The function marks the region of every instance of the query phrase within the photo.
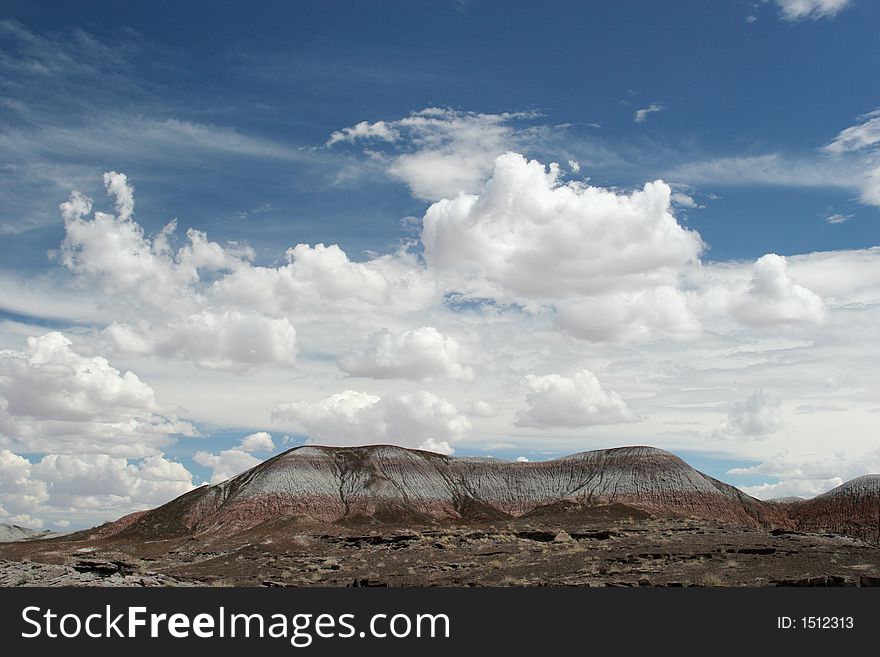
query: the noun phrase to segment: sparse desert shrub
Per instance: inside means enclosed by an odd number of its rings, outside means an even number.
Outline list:
[[[723,580],[715,573],[706,573],[703,577],[700,584],[705,587],[716,587],[723,586],[724,584]]]

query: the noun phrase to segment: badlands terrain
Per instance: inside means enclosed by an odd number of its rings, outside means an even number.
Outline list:
[[[389,446],[341,448],[306,446],[287,451],[221,484],[200,487],[156,509],[128,516],[96,528],[55,537],[0,543],[0,585],[196,586],[427,586],[509,586],[569,585],[590,586],[880,586],[880,475],[863,476],[813,499],[763,502],[695,470],[670,453],[646,446],[586,452],[546,462],[524,463],[475,458],[459,458]]]

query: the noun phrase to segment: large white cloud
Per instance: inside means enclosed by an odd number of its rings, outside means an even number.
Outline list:
[[[515,421],[516,426],[545,428],[554,427],[584,427],[633,422],[637,420],[622,398],[615,391],[606,391],[593,373],[587,370],[580,370],[568,378],[555,373],[542,376],[528,375],[523,381],[530,391],[526,398],[527,407],[518,411]]]
[[[212,470],[211,483],[219,483],[232,477],[259,464],[263,460],[254,456],[252,452],[274,452],[275,446],[270,434],[266,432],[259,432],[243,437],[238,446],[220,452],[215,454],[204,451],[197,451],[192,459],[197,463]]]
[[[156,454],[158,448],[170,442],[173,434],[194,434],[194,429],[187,423],[178,421],[173,415],[163,412],[152,388],[131,372],[121,373],[102,357],[81,355],[72,349],[72,342],[61,333],[51,332],[38,337],[29,337],[25,351],[0,350],[0,440],[29,452],[105,453],[135,457]]]
[[[681,269],[698,260],[703,244],[698,234],[680,226],[670,211],[671,188],[661,181],[646,184],[643,189],[628,195],[582,184],[559,182],[559,167],[551,166],[549,171],[540,163],[512,152],[496,158],[493,175],[478,194],[464,194],[433,203],[424,216],[422,238],[428,265],[466,288],[473,280],[484,281],[514,296],[560,298],[575,294],[603,294],[613,291],[633,291],[676,283]]]
[[[429,392],[421,391],[391,395],[383,397],[348,390],[315,402],[290,402],[277,405],[272,413],[277,420],[292,420],[302,426],[312,442],[331,445],[350,445],[388,443],[409,447],[428,449],[439,447],[445,453],[450,453],[450,445],[460,440],[471,427],[470,421],[449,402]]]
[[[461,349],[457,340],[443,335],[434,327],[421,327],[396,334],[384,329],[370,335],[364,348],[351,350],[339,359],[340,368],[350,375],[380,379],[389,378],[402,378],[418,380],[443,379],[472,379],[473,371],[459,362]]]

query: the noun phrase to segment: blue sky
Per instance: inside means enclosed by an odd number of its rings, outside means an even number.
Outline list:
[[[143,474],[147,457],[181,463],[197,484],[224,470],[212,466],[247,433],[268,432],[280,450],[282,437],[332,439],[336,411],[361,413],[363,438],[395,438],[363,427],[392,426],[399,405],[414,419],[423,401],[400,397],[418,389],[454,407],[442,416],[447,435],[424,435],[460,453],[537,458],[618,442],[647,442],[692,456],[692,461],[755,494],[816,493],[853,474],[876,445],[869,330],[851,342],[844,327],[872,323],[880,196],[880,95],[879,4],[865,0],[617,2],[260,2],[46,2],[6,0],[0,15],[0,347],[37,365],[24,340],[56,329],[72,343],[63,359],[106,357],[119,372],[132,371],[156,395],[133,418],[184,422],[202,438],[144,434],[114,453]],[[653,214],[627,233],[640,283],[611,274],[616,259],[588,255],[608,232],[578,232],[578,222],[603,213],[582,196],[577,211],[558,206],[558,228],[545,234],[529,216],[501,232],[539,241],[507,243],[498,253],[536,267],[531,285],[498,264],[493,243],[477,252],[483,233],[466,231],[468,220],[488,227],[501,211],[454,210],[440,219],[435,243],[424,230],[432,212],[461,191],[494,208],[485,184],[525,186],[527,159],[562,167],[551,188],[609,190],[617,203],[656,178],[668,184],[674,228],[651,240],[642,236],[667,220]],[[0,436],[36,488],[51,480],[38,462],[55,453],[92,469],[102,448],[80,428],[62,431],[65,448],[35,436],[69,420],[27,409],[0,414]],[[116,190],[134,188],[135,210],[98,231],[73,234],[58,210],[74,189],[94,199],[94,209],[112,213],[116,196],[105,197],[104,172],[125,173]],[[321,243],[342,251],[300,251],[290,299],[256,299],[272,281],[281,286],[289,247]],[[585,252],[553,279],[554,236],[572,227]],[[206,233],[216,260],[198,259],[195,281],[182,269],[188,228]],[[63,516],[60,497],[32,510],[10,498],[0,508],[22,521]],[[597,401],[600,412],[548,427],[541,409]],[[853,438],[835,450],[818,433],[845,416]],[[180,490],[180,472],[161,461],[175,486],[130,500],[133,509]],[[120,416],[104,399],[82,412],[98,424]],[[133,265],[103,257],[126,244],[147,254]],[[178,221],[169,257],[152,248],[170,220]],[[0,370],[0,402],[26,384]],[[391,370],[369,359],[384,348],[403,360]],[[465,306],[408,299],[409,294],[466,300]],[[508,150],[525,156],[502,170],[492,161]],[[679,423],[673,410],[697,408],[704,415]],[[265,342],[244,357],[240,338]],[[520,208],[550,192],[539,186]],[[494,408],[467,413],[480,400]],[[365,396],[336,399],[345,389]]]

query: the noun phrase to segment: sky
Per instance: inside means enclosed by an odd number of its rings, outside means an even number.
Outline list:
[[[161,504],[205,482],[219,482],[295,445],[390,443],[455,455],[544,460],[579,451],[637,444],[658,446],[759,498],[816,495],[860,474],[880,472],[880,93],[879,4],[865,0],[535,2],[204,2],[56,3],[3,0],[0,14],[0,522],[55,529],[86,527]]]

